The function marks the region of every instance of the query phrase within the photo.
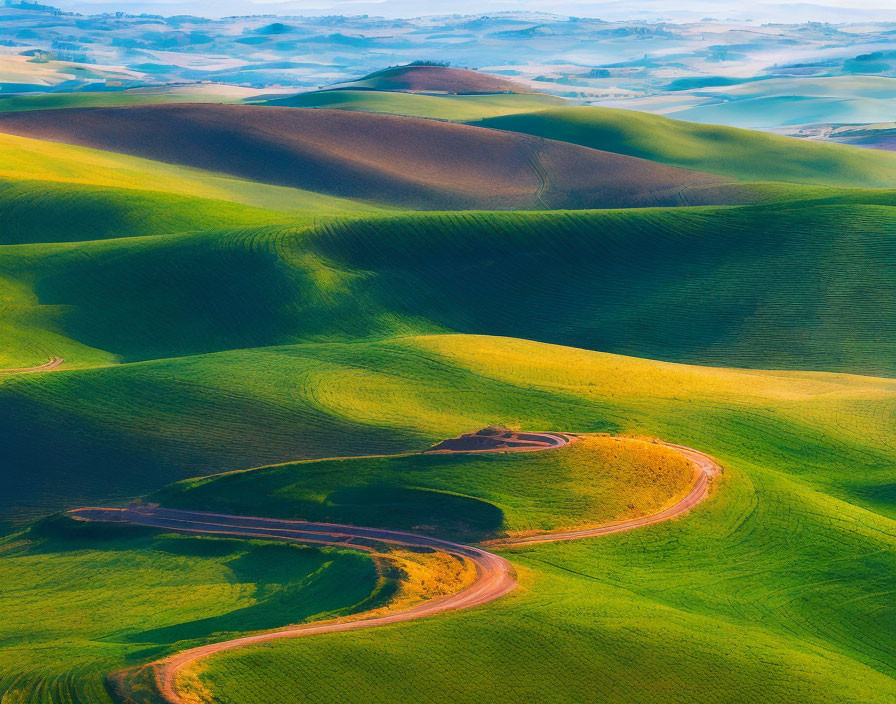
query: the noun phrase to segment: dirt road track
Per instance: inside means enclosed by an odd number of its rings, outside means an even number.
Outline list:
[[[689,493],[674,505],[660,512],[642,517],[620,522],[607,524],[593,528],[564,532],[548,533],[490,541],[482,544],[490,547],[511,546],[583,539],[625,531],[661,522],[683,514],[698,504],[707,494],[711,479],[720,473],[721,468],[711,457],[690,448],[669,443],[661,443],[666,446],[677,451],[693,464],[695,471],[695,481]]]
[[[46,363],[37,366],[22,368],[16,368],[0,369],[0,373],[32,373],[52,370],[60,366],[64,362],[63,358],[53,356]]]
[[[178,673],[193,662],[219,652],[279,639],[362,629],[413,620],[449,611],[471,608],[497,599],[513,590],[517,586],[513,567],[506,559],[480,548],[409,533],[375,528],[238,516],[160,508],[156,506],[139,506],[125,509],[87,508],[73,510],[70,515],[81,520],[119,522],[156,527],[174,531],[207,535],[230,535],[342,546],[371,550],[383,544],[414,548],[437,549],[472,561],[476,565],[477,577],[470,586],[452,595],[420,603],[405,611],[376,617],[360,613],[351,621],[317,624],[313,623],[206,645],[180,652],[155,664],[157,688],[169,704],[187,704],[174,687]],[[669,520],[685,513],[695,506],[707,495],[712,477],[720,473],[721,467],[711,457],[691,448],[664,443],[684,456],[694,466],[695,480],[690,492],[674,505],[656,514],[590,529],[513,538],[490,542],[489,546],[504,547],[588,538],[624,531]],[[130,701],[114,675],[110,679],[125,702]]]

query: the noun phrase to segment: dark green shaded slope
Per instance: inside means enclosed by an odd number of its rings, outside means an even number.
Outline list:
[[[734,208],[553,213],[467,213],[322,220],[307,228],[274,227],[83,243],[7,247],[0,271],[10,302],[17,302],[23,333],[38,335],[44,324],[67,338],[130,361],[299,342],[383,338],[396,335],[451,331],[509,336],[670,361],[752,367],[844,371],[886,376],[896,374],[896,225],[893,207],[820,201]]]
[[[72,242],[120,237],[133,237],[223,227],[256,226],[271,222],[293,222],[310,219],[295,213],[285,214],[218,200],[191,197],[152,191],[41,181],[0,181],[0,244],[52,242]]]
[[[878,205],[790,205],[717,210],[690,209],[543,215],[468,214],[358,221],[341,225],[321,225],[312,246],[340,266],[372,272],[365,286],[376,301],[405,316],[422,317],[452,330],[510,336],[664,360],[749,367],[829,370],[884,375],[896,373],[896,210]]]

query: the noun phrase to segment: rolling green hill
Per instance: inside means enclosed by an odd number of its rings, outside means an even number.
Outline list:
[[[49,332],[129,361],[313,341],[377,339],[398,335],[447,331],[503,335],[671,361],[844,371],[891,376],[896,371],[894,280],[893,207],[861,203],[853,193],[843,198],[714,209],[670,209],[549,213],[461,213],[316,220],[313,224],[200,232],[76,243],[7,246],[0,270],[6,304],[21,339]],[[78,364],[78,352],[47,348],[36,359],[58,354]],[[6,367],[25,366],[35,360],[9,358]],[[872,195],[869,202],[893,197],[889,194]],[[202,209],[190,216],[202,220]]]
[[[187,102],[238,103],[261,92],[227,86],[214,86],[199,84],[195,86],[170,86],[163,90],[142,88],[125,90],[90,92],[91,91],[22,94],[0,97],[0,111],[7,111],[83,107],[102,107]]]
[[[671,449],[644,441],[587,435],[563,452],[513,453],[473,456],[416,454],[390,457],[312,461],[180,482],[152,495],[149,500],[163,505],[242,515],[261,515],[336,523],[397,528],[474,542],[501,536],[507,531],[515,533],[601,524],[660,512],[683,497],[691,487],[694,468]]]
[[[403,217],[320,224],[309,244],[322,256],[341,267],[378,273],[363,284],[376,301],[406,317],[423,318],[451,330],[503,335],[664,360],[757,367],[782,367],[892,375],[896,366],[896,349],[889,344],[896,321],[894,294],[894,209],[880,205],[789,204],[721,209],[692,209],[496,215],[476,214]]]
[[[435,703],[478,700],[495,703],[529,700],[549,702],[588,701],[599,691],[604,702],[741,702],[746,692],[752,701],[887,703],[896,694],[891,647],[893,615],[887,571],[892,569],[892,524],[762,468],[751,457],[726,455],[734,474],[712,505],[674,524],[606,540],[538,547],[508,554],[526,580],[523,590],[474,614],[461,614],[382,630],[280,642],[269,650],[256,647],[232,651],[204,662],[198,680],[217,697],[236,704],[248,704],[266,696],[303,702],[400,702],[411,698]]]
[[[226,201],[184,196],[159,191],[104,187],[60,182],[0,180],[0,217],[4,226],[0,236],[0,244],[20,244],[50,242],[71,242],[166,234],[223,227],[257,226],[263,223],[303,223],[312,221],[314,216],[266,210]]]
[[[576,432],[649,431],[641,416],[649,407],[673,408],[702,399],[707,424],[760,422],[752,431],[768,433],[785,418],[794,417],[787,435],[808,441],[817,435],[807,402],[817,397],[820,403],[842,397],[851,384],[858,389],[853,402],[869,427],[847,424],[849,431],[876,436],[886,424],[889,381],[865,381],[820,375],[818,383],[801,382],[799,372],[779,372],[781,391],[776,391],[766,372],[704,370],[498,338],[432,335],[372,343],[328,343],[246,350],[102,368],[10,377],[0,384],[0,411],[8,420],[0,429],[6,455],[3,516],[20,520],[59,509],[129,498],[155,489],[163,482],[214,472],[305,458],[417,452],[448,436],[492,424],[511,423],[526,428],[558,428]],[[835,456],[823,474],[824,490],[872,505],[887,507],[886,475],[869,481],[878,491],[839,471]],[[730,404],[746,408],[737,421],[727,415]],[[886,459],[868,457],[867,464],[886,468]],[[667,439],[689,439],[679,431]],[[490,354],[496,363],[481,367]],[[565,362],[547,363],[552,354]]]
[[[894,691],[893,610],[888,574],[893,570],[893,442],[888,423],[896,406],[896,381],[843,375],[702,368],[648,361],[502,338],[434,336],[366,345],[326,345],[239,352],[85,372],[62,372],[20,380],[19,385],[69,384],[78,377],[120,375],[116,386],[136,399],[126,406],[102,393],[104,427],[127,412],[141,416],[142,431],[157,435],[154,444],[183,424],[158,405],[163,398],[187,417],[186,404],[171,392],[198,385],[220,404],[197,404],[193,427],[211,449],[227,436],[235,443],[313,439],[340,455],[359,439],[356,427],[420,448],[437,438],[503,418],[527,427],[645,433],[700,447],[721,459],[727,473],[708,503],[680,520],[623,535],[564,545],[527,547],[510,552],[524,583],[516,594],[476,611],[364,633],[341,634],[230,652],[204,662],[199,678],[219,699],[251,703],[263,696],[304,701],[405,701],[412,690],[427,701],[450,702],[468,694],[494,702],[515,702],[523,691],[561,702],[599,688],[610,701],[669,701],[669,690],[656,691],[656,681],[673,681],[691,702],[738,702],[747,690],[759,701],[886,702]],[[353,460],[273,467],[170,487],[158,497],[200,507],[237,507],[282,515],[364,516],[403,525],[402,499],[412,494],[416,508],[433,488],[458,494],[448,513],[482,526],[490,515],[470,500],[494,502],[515,528],[548,527],[567,511],[574,520],[584,494],[624,478],[626,464],[595,463],[593,476],[575,462],[552,467],[551,452],[538,457]],[[300,399],[342,426],[292,424],[289,439],[268,420],[300,409]],[[127,369],[149,376],[154,367],[159,393],[120,380]],[[535,485],[527,492],[510,489],[524,477],[544,472],[545,503]],[[234,410],[229,423],[219,421],[227,398],[257,401]],[[147,426],[143,407],[170,426]],[[376,674],[357,678],[358,665]],[[504,680],[510,671],[518,673],[512,687]],[[407,683],[398,672],[415,673]]]
[[[685,168],[718,174],[745,181],[776,181],[862,188],[893,188],[896,184],[896,154],[799,139],[736,128],[687,122],[635,111],[588,107],[570,107],[484,119],[475,123],[480,126],[520,132],[656,161]]]

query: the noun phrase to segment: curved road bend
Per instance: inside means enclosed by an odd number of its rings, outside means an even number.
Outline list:
[[[579,435],[548,432],[513,432],[510,437],[491,435],[481,435],[481,431],[443,441],[421,454],[465,454],[527,452],[540,451],[560,448],[579,441]],[[491,447],[463,446],[464,441],[470,442],[483,441],[492,441],[497,444]],[[444,447],[448,442],[452,445]]]
[[[678,452],[693,464],[695,473],[695,480],[689,493],[674,505],[660,512],[637,518],[588,529],[562,532],[540,534],[488,541],[481,545],[492,547],[511,546],[573,540],[595,537],[629,530],[662,522],[678,516],[688,511],[704,499],[709,489],[711,479],[721,473],[721,466],[710,456],[688,447],[663,442],[662,444]]]
[[[52,370],[60,366],[64,360],[63,358],[53,356],[46,363],[32,367],[0,369],[0,373],[32,373]]]
[[[82,508],[70,512],[73,517],[81,520],[128,523],[187,533],[239,536],[332,545],[372,550],[379,544],[436,549],[471,560],[476,566],[477,576],[472,584],[455,594],[418,604],[403,612],[374,617],[360,613],[351,621],[321,624],[309,623],[278,631],[259,634],[206,645],[180,652],[156,663],[156,675],[159,691],[169,704],[185,704],[175,688],[176,675],[191,663],[218,652],[279,639],[369,628],[431,616],[448,611],[470,608],[498,599],[517,587],[513,566],[504,558],[477,547],[399,531],[354,526],[240,516],[161,508],[156,506],[139,506],[124,509]],[[671,519],[687,512],[707,496],[711,478],[721,472],[721,467],[708,455],[686,447],[664,443],[681,454],[695,466],[695,482],[690,492],[673,506],[653,515],[591,529],[506,539],[489,543],[498,547],[588,538],[629,530]]]

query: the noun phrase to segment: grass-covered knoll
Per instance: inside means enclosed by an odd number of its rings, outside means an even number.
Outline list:
[[[443,426],[449,436],[460,423],[475,428],[514,408],[522,427],[579,430],[612,423],[618,431],[658,436],[708,451],[722,462],[726,473],[709,500],[681,519],[620,535],[577,543],[519,549],[509,553],[523,576],[522,590],[481,610],[365,633],[342,634],[231,652],[202,663],[199,679],[221,700],[249,703],[264,697],[286,701],[520,701],[521,697],[540,701],[697,702],[787,701],[887,703],[896,691],[893,593],[896,457],[890,424],[896,405],[896,381],[844,375],[689,367],[506,339],[460,336],[432,336],[369,346],[342,346],[354,363],[303,383],[319,404],[345,419],[376,419],[386,428]],[[235,502],[257,512],[281,510],[288,501],[323,486],[311,467],[329,467],[334,479],[355,487],[360,479],[345,469],[348,464],[326,462],[267,469],[184,485],[209,501]],[[495,467],[521,458],[456,457],[456,464],[397,473],[415,486],[439,486],[507,502],[504,516],[544,515],[517,487],[518,505],[501,496],[504,475]],[[562,483],[542,488],[557,495],[569,488]],[[532,461],[549,462],[550,450]],[[587,487],[583,471],[574,486]]]
[[[55,242],[71,242],[165,234],[198,230],[246,227],[274,223],[300,223],[312,221],[314,215],[303,217],[296,213],[270,211],[221,200],[183,196],[160,191],[110,187],[60,182],[16,180],[0,180],[0,219],[3,223],[0,244]]]
[[[65,183],[155,191],[237,203],[262,208],[330,213],[377,210],[374,206],[295,189],[237,179],[213,172],[172,165],[117,153],[5,134],[0,134],[0,179],[7,181],[32,181]]]
[[[434,95],[366,90],[326,90],[267,100],[264,105],[290,107],[339,109],[393,114],[454,121],[469,121],[528,111],[541,110],[561,105],[566,102],[561,98],[540,94],[526,94],[510,93],[459,95],[452,94]]]
[[[185,481],[165,488],[147,499],[164,505],[229,513],[390,527],[475,540],[490,539],[506,532],[544,531],[597,524],[651,514],[672,505],[688,491],[694,478],[693,466],[669,448],[640,440],[587,435],[575,444],[556,450],[528,453],[433,455],[418,454],[393,457],[311,461]]]
[[[846,187],[889,188],[896,186],[896,154],[882,151],[873,152],[847,146],[800,139],[718,125],[698,124],[635,111],[590,107],[568,107],[491,118],[475,123],[486,127],[520,132],[642,158],[690,169],[722,175],[744,181],[778,181]]]
[[[151,492],[164,483],[184,478],[299,459],[418,452],[443,439],[493,424],[512,424],[521,428],[651,435],[700,447],[687,425],[699,422],[722,433],[768,436],[775,447],[801,446],[812,477],[825,492],[893,514],[891,483],[895,482],[887,424],[896,403],[896,382],[838,375],[705,369],[492,337],[440,335],[369,343],[309,344],[230,352],[94,369],[19,376],[0,383],[0,441],[5,449],[3,516],[16,520],[63,508],[121,500]],[[647,418],[684,405],[697,416],[682,415],[682,425],[661,434]],[[869,438],[881,444],[876,450],[855,449]],[[843,471],[852,466],[866,467],[866,475]],[[514,516],[512,502],[505,497],[504,512]],[[833,454],[822,448],[832,444],[843,447]]]
[[[406,217],[320,224],[308,244],[328,261],[351,270],[376,273],[362,285],[379,302],[402,316],[425,318],[450,330],[503,335],[658,359],[764,368],[781,367],[891,375],[896,371],[896,319],[894,209],[885,206],[825,203],[792,203],[731,209],[688,209],[549,214],[467,214]]]
[[[225,654],[205,662],[199,679],[217,698],[236,702],[279,701],[518,701],[521,695],[548,701],[588,700],[596,691],[607,701],[741,702],[746,691],[757,701],[887,702],[893,691],[893,534],[896,452],[890,423],[896,408],[896,381],[844,375],[691,367],[501,338],[442,335],[374,343],[298,345],[16,378],[1,385],[6,501],[75,504],[149,490],[167,478],[264,463],[264,456],[337,455],[418,450],[443,437],[501,422],[527,428],[643,434],[698,447],[721,460],[726,474],[710,500],[677,522],[579,544],[528,548],[514,556],[523,577],[523,590],[484,609],[367,633],[341,634]],[[383,504],[388,516],[409,519],[394,508],[396,495],[368,490],[371,478],[381,481],[383,468],[357,460],[262,469],[257,482],[206,500],[236,501],[259,514],[291,504],[371,519]],[[494,501],[517,527],[551,527],[549,509],[536,494],[523,492],[493,470],[506,458],[449,457],[396,473],[419,498],[435,489]],[[582,468],[572,467],[571,481],[540,486],[573,510],[597,487]],[[241,480],[239,474],[192,485],[195,492]],[[302,474],[315,465],[333,470],[331,477]],[[554,451],[526,456],[525,462],[547,462]],[[322,490],[306,493],[301,478]],[[363,466],[360,477],[344,468]]]
[[[364,290],[365,274],[329,264],[304,246],[306,228],[277,227],[216,231],[88,242],[6,246],[0,276],[7,303],[40,334],[47,328],[80,343],[117,355],[127,361],[296,342],[309,339],[351,339],[440,329],[431,324],[395,314]]]
[[[209,235],[205,257],[194,250],[187,255],[176,246],[185,236],[169,235],[147,240],[151,243],[171,237],[174,247],[152,248],[146,246],[147,239],[104,240],[81,244],[76,242],[50,245],[14,245],[5,247],[0,284],[0,295],[5,303],[3,367],[28,366],[55,354],[78,366],[97,361],[95,353],[84,354],[83,346],[102,351],[106,362],[117,358],[123,350],[111,344],[124,331],[131,331],[147,344],[155,335],[166,341],[165,347],[173,352],[194,350],[196,344],[212,345],[220,349],[236,346],[241,338],[250,344],[259,344],[259,331],[266,331],[264,321],[253,314],[253,309],[276,294],[278,282],[268,280],[272,268],[242,249],[233,257],[219,251]],[[213,281],[233,292],[221,298],[212,291],[209,299],[200,292]],[[93,273],[76,264],[77,273],[68,268],[77,261],[93,262]],[[221,341],[221,315],[226,319],[227,338]],[[252,321],[255,325],[240,333],[240,320]],[[190,297],[174,302],[165,291]],[[243,280],[249,289],[228,288]],[[28,229],[41,221],[25,219]],[[31,285],[24,283],[35,274]]]
[[[28,531],[0,540],[0,610],[4,614],[0,641],[0,699],[11,704],[111,703],[102,680],[112,670],[139,664],[187,647],[252,631],[274,628],[308,619],[340,615],[369,608],[382,584],[375,563],[365,555],[276,543],[180,536],[139,529],[81,524],[63,517],[50,517]]]
[[[53,333],[129,361],[313,341],[376,339],[417,333],[452,332],[504,335],[637,356],[695,363],[812,369],[890,375],[896,370],[893,207],[821,200],[738,208],[536,213],[464,213],[319,220],[310,226],[254,228],[78,243],[7,246],[0,271],[8,304],[14,305],[21,335]]]
[[[188,477],[297,459],[422,451],[445,437],[494,423],[512,421],[529,428],[554,426],[582,430],[614,429],[586,402],[566,399],[513,384],[497,383],[426,357],[400,343],[362,344],[338,343],[246,350],[73,372],[64,371],[7,378],[0,385],[0,412],[6,420],[0,430],[7,451],[2,475],[5,490],[0,501],[3,517],[23,519],[63,508],[121,500],[151,492],[164,483]]]

